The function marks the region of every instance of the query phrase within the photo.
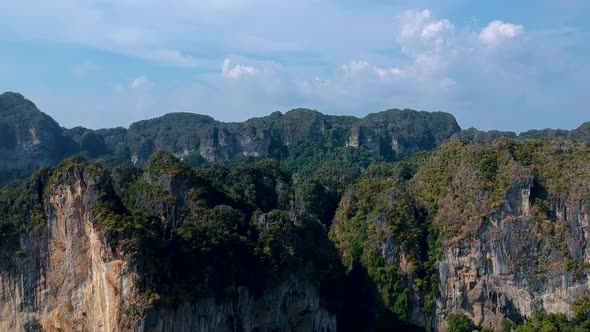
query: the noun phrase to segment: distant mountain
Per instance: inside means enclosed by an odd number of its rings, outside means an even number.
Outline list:
[[[298,166],[301,150],[312,151],[316,158],[326,158],[331,152],[348,147],[365,149],[378,158],[385,160],[398,160],[419,151],[431,150],[460,130],[455,118],[448,113],[436,112],[431,113],[396,109],[370,114],[363,118],[325,115],[316,111],[305,109],[294,109],[284,114],[277,112],[265,117],[255,118],[239,123],[222,123],[208,116],[189,113],[171,113],[158,118],[136,122],[127,129],[120,128],[93,130],[81,127],[63,129],[51,118],[37,109],[35,105],[20,94],[8,92],[0,95],[0,126],[2,138],[0,145],[0,184],[31,173],[36,167],[52,165],[69,155],[79,154],[111,164],[128,163],[143,165],[154,151],[167,151],[192,165],[245,158],[272,157]]]
[[[0,95],[0,184],[15,178],[26,176],[38,168],[55,164],[67,156],[77,152],[77,145],[58,124],[52,118],[38,110],[34,103],[26,99],[20,94],[7,92]]]
[[[590,122],[585,122],[577,128],[572,130],[554,129],[531,130],[518,134],[508,131],[499,131],[495,130],[487,131],[481,131],[474,128],[465,129],[460,132],[455,134],[454,137],[471,141],[482,143],[490,143],[501,137],[516,139],[563,139],[576,141],[584,143],[590,143]]]

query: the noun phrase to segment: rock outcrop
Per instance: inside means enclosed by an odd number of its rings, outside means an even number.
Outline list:
[[[572,319],[571,303],[590,292],[588,263],[590,259],[590,233],[588,228],[590,207],[590,181],[588,165],[590,151],[586,145],[560,141],[535,141],[519,143],[503,139],[494,147],[474,144],[456,145],[449,143],[460,162],[455,166],[440,166],[447,161],[442,158],[435,162],[442,173],[450,179],[448,194],[440,196],[434,222],[442,233],[439,259],[436,264],[439,288],[433,325],[442,330],[446,327],[446,318],[450,313],[464,312],[475,326],[501,330],[504,319],[520,323],[531,317],[533,312],[562,313]],[[493,175],[486,178],[486,166],[493,165]],[[419,174],[418,181],[430,181]]]
[[[84,167],[72,167],[57,178],[53,179],[54,183],[47,187],[46,179],[38,178],[33,181],[36,187],[26,200],[33,200],[35,204],[42,205],[44,215],[35,220],[30,216],[25,227],[31,230],[15,240],[3,239],[2,248],[3,262],[0,267],[0,330],[5,331],[116,331],[127,324],[129,306],[138,300],[138,290],[134,286],[139,278],[135,268],[120,252],[113,251],[106,242],[105,232],[97,225],[93,205],[101,196],[101,179]]]
[[[570,305],[577,299],[590,291],[590,284],[585,264],[590,261],[589,248],[590,241],[589,224],[590,203],[586,198],[578,197],[562,200],[554,196],[545,207],[554,214],[552,220],[535,220],[531,213],[531,190],[534,183],[531,179],[523,183],[514,183],[506,194],[503,207],[486,217],[473,240],[460,242],[453,246],[444,248],[438,265],[440,282],[440,296],[437,301],[437,325],[444,326],[444,317],[451,312],[466,312],[475,325],[500,330],[503,319],[509,319],[515,322],[522,322],[535,311],[566,314],[571,317]]]
[[[393,314],[400,320],[439,331],[446,331],[449,314],[464,313],[475,328],[502,330],[505,319],[518,324],[530,319],[534,312],[559,313],[573,319],[571,304],[590,293],[590,166],[590,149],[588,145],[556,140],[521,141],[502,139],[491,145],[452,140],[445,142],[426,159],[413,177],[409,173],[414,166],[405,164],[371,166],[355,185],[349,186],[341,201],[330,233],[352,278],[360,270],[365,278],[355,277],[370,295],[365,300],[370,311],[368,317],[384,317]],[[378,330],[391,323],[368,318],[364,324]],[[362,295],[352,294],[360,301]]]
[[[64,129],[18,94],[0,95],[0,157],[0,183],[19,177],[77,151],[105,163],[88,162],[76,156],[53,168],[37,170],[29,179],[0,187],[0,331],[305,331],[408,330],[416,326],[445,332],[449,315],[463,312],[475,328],[502,329],[506,320],[521,324],[537,311],[574,317],[570,305],[590,292],[590,146],[566,139],[586,139],[590,127],[587,123],[573,131],[547,131],[517,135],[511,133],[464,131],[457,140],[445,140],[460,129],[450,114],[392,110],[369,115],[363,118],[327,116],[315,111],[300,109],[237,123],[221,123],[207,116],[177,113],[133,124],[130,128],[91,130],[83,128]],[[316,151],[323,158],[343,158],[325,168],[327,178],[308,182],[301,173],[293,176],[282,168],[287,161],[313,164]],[[196,170],[180,158],[193,164],[271,155],[279,160],[248,161]],[[352,177],[341,176],[356,158],[362,160]],[[558,140],[521,140],[530,134],[562,138]],[[420,151],[435,149],[432,153],[390,163]],[[303,159],[287,159],[294,154],[304,155]]]
[[[121,227],[121,221],[114,222],[118,214],[109,214],[100,204],[113,199],[114,191],[110,176],[98,165],[74,160],[65,162],[56,169],[37,173],[18,188],[0,205],[3,215],[0,230],[0,331],[285,331],[336,331],[336,317],[321,304],[318,282],[303,274],[293,273],[254,292],[247,287],[237,285],[228,291],[228,297],[213,293],[195,298],[178,298],[171,302],[163,299],[152,289],[146,289],[146,272],[141,251],[150,249],[136,243],[143,239],[130,236],[131,229],[118,232],[113,228]],[[23,210],[22,218],[10,219],[17,209]],[[191,262],[176,262],[183,266]]]
[[[293,277],[266,291],[260,296],[255,297],[249,293],[248,289],[243,287],[238,288],[233,298],[219,303],[214,297],[192,302],[185,302],[170,306],[159,306],[150,311],[140,325],[138,330],[149,331],[284,331],[337,331],[336,317],[321,307],[317,286],[313,283],[303,281],[299,278]]]

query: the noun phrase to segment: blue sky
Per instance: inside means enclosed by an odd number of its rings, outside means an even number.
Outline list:
[[[452,113],[463,128],[497,129],[520,131],[535,128],[573,128],[590,119],[589,95],[590,77],[590,0],[489,1],[461,0],[433,1],[229,0],[171,1],[139,0],[23,0],[0,4],[0,91],[20,91],[65,127],[80,125],[92,128],[127,126],[134,121],[179,111],[207,114],[224,121],[239,121],[297,107],[307,107],[327,113],[362,116],[390,108],[408,108]]]

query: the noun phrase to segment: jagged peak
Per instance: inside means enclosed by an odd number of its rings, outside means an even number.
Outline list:
[[[107,173],[103,166],[99,162],[91,161],[80,155],[74,155],[64,160],[54,167],[50,169],[51,175],[52,173],[50,182],[54,183],[59,182],[65,179],[69,181],[71,177],[77,174],[83,174],[87,172],[91,174],[95,178],[105,177]]]

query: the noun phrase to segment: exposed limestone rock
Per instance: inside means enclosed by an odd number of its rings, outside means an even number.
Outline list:
[[[0,264],[0,331],[31,330],[56,331],[118,331],[128,318],[126,314],[129,305],[137,300],[137,288],[133,287],[138,277],[131,263],[114,252],[105,243],[104,233],[95,224],[91,205],[98,198],[97,178],[86,169],[74,168],[48,190],[46,207],[47,223],[41,234],[31,234],[21,237],[19,254]]]
[[[229,298],[208,297],[193,301],[181,301],[177,303],[150,303],[149,295],[141,291],[141,274],[131,253],[119,245],[114,247],[109,235],[98,222],[94,206],[110,185],[103,174],[86,166],[76,165],[51,180],[48,189],[41,183],[38,192],[45,192],[43,199],[47,219],[42,228],[25,233],[14,243],[0,243],[0,331],[206,331],[336,331],[336,318],[320,305],[319,291],[316,284],[306,280],[304,276],[293,276],[272,287],[267,288],[259,295],[251,295],[246,287],[238,287]],[[164,187],[175,184],[163,183]]]
[[[590,233],[588,227],[590,201],[574,197],[567,201],[552,200],[549,209],[555,211],[555,220],[548,220],[540,223],[531,217],[531,192],[533,182],[531,177],[528,181],[513,184],[504,197],[504,204],[500,209],[486,217],[473,240],[460,242],[451,247],[444,248],[438,265],[440,284],[440,295],[437,300],[437,311],[435,317],[435,326],[442,331],[446,326],[446,316],[453,312],[465,312],[475,325],[499,330],[505,318],[521,323],[535,311],[565,314],[571,318],[570,306],[573,301],[590,290],[590,282],[585,272],[578,275],[564,268],[564,250],[570,253],[574,261],[589,262]],[[547,227],[548,231],[564,232],[563,242],[552,243],[552,233],[539,232],[539,227]]]

